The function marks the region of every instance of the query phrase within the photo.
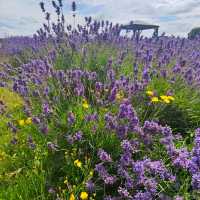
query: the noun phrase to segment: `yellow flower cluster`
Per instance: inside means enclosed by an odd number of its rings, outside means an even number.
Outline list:
[[[154,96],[154,92],[149,90],[145,92],[147,93],[146,94],[149,96]]]
[[[161,95],[160,98],[156,96],[154,96],[154,92],[149,90],[145,92],[147,93],[146,94],[151,98],[151,101],[152,103],[163,102],[167,104],[168,104],[175,100],[176,99],[172,96],[165,95]]]
[[[117,99],[115,100],[121,101],[124,97],[123,91],[121,91],[117,93],[115,97]]]
[[[172,101],[176,100],[175,99],[174,97],[170,96],[161,95],[160,97],[162,100],[164,102],[168,104]]]
[[[20,126],[28,125],[32,124],[32,118],[30,117],[26,119],[24,119],[18,120],[19,127]]]
[[[86,99],[85,100],[84,98],[83,103],[82,105],[84,109],[88,109],[89,107],[89,105]]]
[[[80,199],[83,200],[87,200],[89,195],[88,194],[87,192],[81,192],[80,195]],[[75,200],[75,195],[72,193],[71,192],[69,199],[70,200]]]
[[[80,197],[80,199],[85,200],[89,199],[88,198],[88,193],[86,192],[81,192]]]
[[[77,159],[77,160],[74,161],[74,165],[79,168],[83,167],[82,166],[82,162]]]

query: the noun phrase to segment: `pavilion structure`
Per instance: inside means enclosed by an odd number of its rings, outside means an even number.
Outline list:
[[[134,36],[139,35],[140,35],[143,30],[153,29],[154,31],[153,35],[154,37],[158,37],[158,33],[159,27],[158,25],[154,25],[146,24],[134,23],[133,21],[131,22],[127,25],[121,25],[121,27],[120,31],[123,30],[127,30],[125,31],[130,32],[132,31]]]

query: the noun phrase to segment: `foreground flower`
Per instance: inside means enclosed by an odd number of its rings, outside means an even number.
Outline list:
[[[176,195],[175,200],[183,200],[183,197],[179,196],[177,196]]]
[[[106,162],[111,162],[112,160],[110,155],[102,149],[99,149],[98,153],[98,157],[99,157],[101,161]]]
[[[25,121],[23,120],[19,120],[18,123],[20,126],[24,126],[25,125]]]
[[[88,181],[87,181],[86,185],[87,191],[89,191],[91,193],[95,191],[95,184],[90,180]]]
[[[67,177],[64,181],[64,185],[65,183],[67,186],[68,182]]]
[[[75,197],[73,193],[71,193],[70,196],[69,200],[75,200]]]
[[[77,159],[77,160],[74,161],[74,165],[79,168],[83,167],[82,166],[82,162]]]
[[[115,100],[121,101],[124,97],[123,92],[118,92],[120,93],[117,93],[115,97],[117,99]]]
[[[167,96],[161,95],[160,97],[164,102],[168,104],[169,102],[170,104],[170,101]]]
[[[94,171],[92,169],[89,173],[90,176],[93,176],[94,175]]]
[[[149,90],[145,92],[147,93],[146,94],[149,96],[154,96],[154,92]]]
[[[27,125],[32,124],[32,118],[30,117],[26,119],[25,122]]]
[[[86,99],[85,100],[84,98],[83,103],[82,105],[84,109],[88,109],[89,107],[89,105]]]
[[[151,102],[155,103],[158,102],[159,102],[159,101],[158,97],[152,97],[151,100]]]
[[[167,96],[169,100],[174,101],[176,99],[172,96]]]
[[[169,101],[168,96],[162,95],[160,97],[163,101],[164,102],[168,104],[170,103],[170,99]]]
[[[82,200],[87,200],[88,198],[88,193],[86,192],[81,192],[80,197]]]
[[[164,102],[168,104],[172,101],[176,100],[175,99],[174,97],[170,96],[161,95],[160,97],[163,101]]]
[[[74,112],[69,112],[67,118],[67,120],[70,126],[71,125],[75,122],[75,117],[73,113]]]

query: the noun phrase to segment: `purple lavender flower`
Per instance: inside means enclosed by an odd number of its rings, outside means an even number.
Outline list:
[[[144,183],[144,185],[146,189],[147,192],[148,190],[151,194],[155,194],[157,191],[157,183],[155,179],[151,178],[147,178]]]
[[[200,128],[196,129],[195,133],[195,137],[194,146],[191,153],[192,156],[189,164],[189,170],[191,174],[198,174],[196,173],[200,172]]]
[[[106,113],[105,116],[106,128],[110,129],[111,130],[115,129],[117,126],[116,118],[111,115],[110,113]]]
[[[40,124],[40,119],[37,117],[33,117],[32,119],[33,123],[38,124]]]
[[[42,12],[45,12],[44,3],[42,2],[40,2],[40,6],[42,10]]]
[[[133,150],[133,148],[131,142],[128,140],[123,140],[121,144],[122,149],[126,152],[132,152]]]
[[[103,163],[100,163],[95,166],[95,171],[97,171],[100,177],[101,177],[105,184],[111,185],[115,183],[113,182],[116,182],[116,178],[115,176],[111,176],[107,171],[103,165]]]
[[[75,122],[75,117],[73,113],[74,112],[69,112],[68,115],[67,120],[70,126],[71,125]]]
[[[114,102],[116,98],[117,90],[116,86],[115,88],[114,86],[111,90],[110,94],[109,99],[110,102]]]
[[[115,183],[116,182],[116,178],[117,177],[113,176],[106,174],[107,175],[103,177],[103,179],[105,183],[106,184],[111,185]]]
[[[75,141],[73,136],[72,135],[68,135],[67,137],[67,141],[69,144],[73,144]]]
[[[89,180],[88,182],[87,180],[86,186],[87,190],[91,193],[93,193],[95,190],[95,184],[91,181],[93,180]]]
[[[130,198],[130,195],[127,189],[125,188],[119,187],[118,190],[119,195],[123,198]]]
[[[168,171],[162,162],[163,161],[150,161],[146,163],[146,166],[147,168],[151,173],[159,175],[161,179],[166,179],[171,181],[175,181],[175,177],[170,173]]]
[[[176,150],[176,155],[178,155],[174,158],[173,159],[173,164],[176,166],[180,167],[184,169],[188,169],[188,168],[190,165],[190,155],[188,151],[186,150],[188,149],[183,148],[181,149]]]
[[[33,140],[31,136],[29,136],[27,140],[28,145],[30,149],[35,149],[36,147],[36,145]]]
[[[111,156],[106,152],[102,149],[99,149],[98,151],[98,155],[101,161],[106,162],[112,162]]]
[[[50,187],[48,190],[48,193],[53,194],[55,194],[56,190],[55,192],[54,188]]]
[[[75,95],[80,96],[84,96],[85,89],[83,84],[81,83],[77,83],[76,87],[74,89]]]
[[[184,200],[184,198],[180,196],[176,196],[175,199],[176,200]]]
[[[75,133],[74,138],[75,141],[79,141],[82,140],[83,135],[81,131],[77,131],[79,132]]]
[[[15,135],[17,132],[17,127],[12,124],[14,123],[8,122],[7,126],[8,124],[8,126]]]
[[[45,125],[43,125],[40,129],[42,133],[46,135],[48,132],[49,131],[47,126]]]
[[[200,172],[197,173],[192,175],[192,187],[196,190],[200,190]]]
[[[46,87],[44,90],[44,95],[47,96],[48,96],[50,90],[49,87]]]
[[[150,121],[152,122],[146,121],[145,122],[143,128],[144,133],[149,134],[156,134],[160,132],[161,132],[161,126],[159,126],[156,122]]]
[[[117,127],[116,130],[117,136],[121,139],[123,139],[127,137],[128,130],[128,126],[123,126],[121,125]]]
[[[92,114],[86,115],[85,120],[89,122],[90,121],[97,121],[98,119],[98,114],[96,113],[94,114]]]
[[[58,150],[58,146],[55,144],[51,142],[48,142],[47,145],[48,149],[52,151],[57,151]]]
[[[153,200],[153,198],[151,194],[152,193],[146,192],[139,192],[134,196],[133,200]]]
[[[11,144],[16,145],[18,142],[17,138],[15,137],[13,137],[11,141]]]
[[[96,91],[100,92],[103,88],[103,84],[101,82],[97,82],[96,81],[95,86]]]
[[[49,109],[49,104],[48,103],[44,103],[42,106],[43,112],[45,115],[49,115],[51,112],[50,107]]]

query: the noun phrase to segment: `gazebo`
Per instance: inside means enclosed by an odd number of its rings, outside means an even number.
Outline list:
[[[159,26],[157,25],[144,24],[138,23],[134,23],[132,20],[129,24],[125,25],[121,25],[121,27],[120,31],[122,30],[126,30],[128,32],[133,31],[133,35],[136,36],[136,35],[140,35],[143,30],[154,29],[154,31],[153,36],[155,37],[159,36],[158,35]]]

